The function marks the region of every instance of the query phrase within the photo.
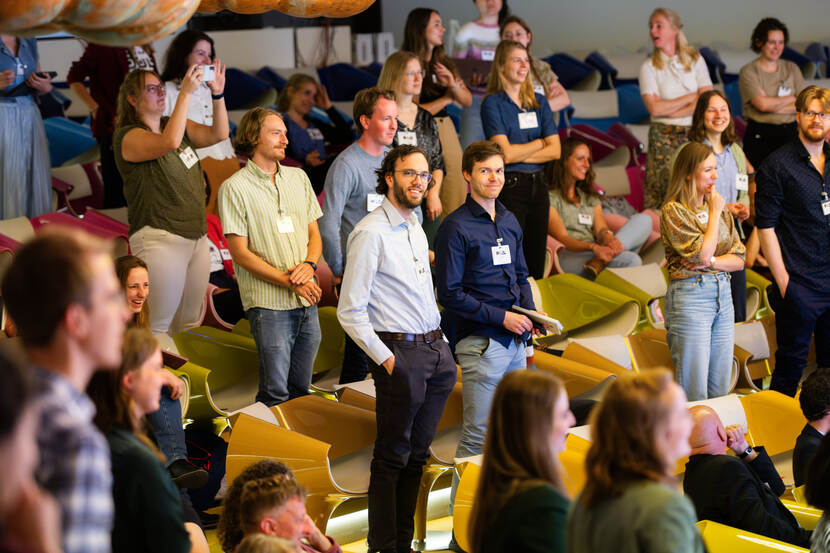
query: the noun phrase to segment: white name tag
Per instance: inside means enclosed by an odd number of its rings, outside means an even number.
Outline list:
[[[277,225],[279,233],[294,233],[294,228],[292,219],[288,216],[284,216],[278,220]]]
[[[417,137],[415,131],[397,131],[397,141],[398,145],[408,145],[417,146]]]
[[[430,276],[430,272],[428,268],[425,263],[416,260],[415,266],[416,270],[416,274],[418,282],[421,283],[425,282]]]
[[[319,128],[314,127],[310,127],[306,129],[308,136],[313,140],[323,140],[324,138],[322,133]]]
[[[228,249],[226,248],[221,248],[220,251],[219,249],[222,260],[231,260],[232,258],[230,253]]]
[[[586,213],[578,213],[578,222],[581,224],[585,225],[589,225],[589,226],[593,224],[593,218],[592,214]]]
[[[520,112],[518,115],[520,129],[524,129],[537,128],[538,124],[536,113],[534,110],[529,112]]]
[[[24,67],[23,63],[18,61],[17,63],[16,72],[17,76],[23,76],[24,74]]]
[[[367,196],[367,211],[373,211],[381,205],[383,200],[384,196],[379,194],[373,193],[369,193]]]
[[[493,258],[493,263],[495,266],[509,264],[511,263],[511,256],[509,246],[505,245],[495,246],[491,247],[492,254]]]
[[[545,95],[545,90],[543,86],[541,85],[538,85],[534,86],[534,92],[538,94]]]
[[[185,149],[180,151],[179,154],[180,159],[181,159],[188,170],[200,160],[191,147],[187,146]]]
[[[826,201],[822,202],[822,207],[823,215],[830,215],[830,199]]]
[[[484,61],[493,61],[495,56],[495,50],[490,49],[486,49],[481,51],[481,59]]]
[[[738,191],[748,191],[748,175],[744,174],[737,174],[736,177],[735,186]]]
[[[702,211],[704,212],[700,212],[696,213],[696,217],[699,221],[700,223],[704,225],[708,223],[708,211]]]
[[[778,97],[790,96],[792,93],[792,89],[788,86],[781,84],[778,89],[778,94],[777,92]]]

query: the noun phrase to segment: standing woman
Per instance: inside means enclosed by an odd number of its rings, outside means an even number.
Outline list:
[[[795,98],[804,87],[803,73],[795,63],[780,58],[789,40],[789,34],[786,25],[776,18],[764,18],[754,28],[751,39],[751,50],[760,54],[758,58],[741,68],[739,75],[739,88],[743,104],[743,114],[748,123],[743,141],[746,155],[754,166],[759,167],[767,155],[785,143],[794,139],[797,134],[795,119]]]
[[[513,14],[504,19],[500,26],[500,36],[502,40],[512,40],[525,45],[531,64],[531,70],[530,74],[534,92],[541,94],[547,98],[552,111],[555,113],[570,105],[569,95],[558,79],[558,77],[547,62],[531,55],[532,33],[527,23],[521,18]]]
[[[724,93],[718,90],[704,92],[699,99],[693,117],[692,125],[688,136],[690,141],[703,143],[711,148],[717,161],[717,177],[715,188],[725,200],[725,209],[734,219],[734,223],[739,235],[743,234],[741,224],[750,217],[750,186],[754,186],[754,181],[750,184],[750,175],[754,174],[753,166],[746,158],[737,138],[728,101]],[[736,322],[743,322],[746,318],[746,273],[744,268],[731,273],[731,290]],[[757,233],[753,231],[757,243]]]
[[[519,370],[505,375],[494,394],[485,444],[482,470],[470,520],[470,533],[473,553],[495,553],[512,551],[564,553],[566,520],[569,501],[559,456],[564,449],[568,430],[575,422],[564,387],[559,379],[547,372]]]
[[[472,96],[449,57],[444,53],[443,40],[445,31],[439,12],[428,8],[416,8],[409,13],[405,24],[403,44],[400,49],[416,54],[425,73],[421,93],[417,101],[419,105],[433,115],[438,126],[445,167],[445,174],[440,193],[443,214],[448,214],[464,203],[468,188],[461,171],[462,150],[455,127],[445,108],[454,101],[467,108],[472,105]]]
[[[610,551],[649,553],[704,553],[705,548],[696,526],[697,518],[691,501],[676,491],[677,483],[673,475],[678,461],[690,453],[689,438],[693,425],[683,392],[666,370],[651,370],[621,375],[608,388],[601,402],[593,410],[590,421],[592,442],[585,461],[587,480],[569,515],[567,553]]]
[[[699,93],[712,89],[712,83],[705,62],[698,52],[687,43],[679,16],[673,10],[666,8],[656,8],[649,18],[650,37],[654,46],[653,54],[640,67],[639,84],[643,100],[651,116],[645,184],[645,208],[659,209],[664,202],[669,180],[671,154],[685,141]]]
[[[210,84],[214,114],[212,126],[208,127],[186,118],[191,98],[202,82],[202,68],[196,64],[190,66],[183,78],[175,107],[170,117],[163,117],[165,105],[165,87],[157,73],[137,69],[126,76],[119,93],[114,149],[119,170],[122,175],[130,225],[130,244],[133,254],[146,261],[152,286],[147,300],[153,305],[149,324],[154,333],[175,333],[199,323],[208,282],[210,265],[205,208],[206,198],[201,166],[193,148],[212,146],[228,137],[228,119],[223,97],[225,70],[217,58],[215,79]]]
[[[36,39],[0,34],[0,220],[24,216],[35,217],[50,211],[51,195],[50,158],[44,126],[35,98],[52,90],[51,78],[40,70]],[[24,86],[13,93],[14,88]]]
[[[480,59],[491,62],[494,58],[495,49],[501,40],[499,27],[510,12],[506,0],[472,0],[480,14],[478,19],[469,22],[461,26],[455,36],[453,48],[453,57],[458,58]]]
[[[398,111],[398,119],[397,132],[392,147],[407,144],[418,146],[427,156],[433,183],[425,195],[423,226],[431,248],[441,219],[442,207],[440,196],[445,167],[438,126],[432,115],[413,101],[421,92],[424,75],[420,62],[416,55],[410,52],[402,50],[391,55],[385,62],[378,80],[378,88],[394,90]]]
[[[715,187],[717,161],[710,147],[698,142],[689,142],[681,147],[673,164],[668,194],[661,212],[661,230],[670,281],[665,300],[665,322],[668,343],[675,368],[677,381],[684,389],[690,401],[719,397],[729,392],[734,342],[734,313],[732,304],[729,273],[744,268],[745,248],[738,235],[732,216],[724,209],[726,201]]]
[[[486,137],[501,146],[505,153],[505,185],[498,199],[516,216],[523,232],[523,247],[530,275],[537,279],[543,277],[547,237],[549,202],[547,188],[543,176],[544,164],[560,156],[560,141],[550,107],[544,95],[534,93],[529,75],[530,65],[527,49],[516,41],[502,41],[497,48],[488,82],[487,93],[481,108],[482,121]]]

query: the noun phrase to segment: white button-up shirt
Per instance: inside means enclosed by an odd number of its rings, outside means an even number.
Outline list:
[[[439,328],[440,316],[435,298],[430,272],[427,239],[414,212],[406,221],[388,198],[384,198],[382,204],[359,222],[348,238],[346,263],[337,311],[339,320],[344,330],[377,364],[381,364],[393,354],[381,340],[375,332],[387,332],[423,334]]]

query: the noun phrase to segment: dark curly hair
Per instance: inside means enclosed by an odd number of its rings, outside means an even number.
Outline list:
[[[782,22],[776,18],[764,18],[757,24],[752,33],[750,47],[755,53],[760,53],[763,46],[766,42],[770,31],[781,31],[784,35],[784,41],[785,47],[789,42],[789,34],[787,26]]]
[[[806,419],[811,422],[819,420],[825,416],[830,410],[830,368],[818,369],[803,380],[802,384],[799,400],[801,409]]]
[[[241,525],[242,521],[240,509],[241,505],[242,493],[246,483],[257,480],[279,476],[283,476],[294,480],[294,476],[288,467],[281,462],[265,459],[252,464],[240,473],[233,481],[229,487],[222,503],[223,509],[217,528],[217,536],[224,552],[232,553],[244,537]]]
[[[382,195],[386,195],[389,189],[385,178],[387,174],[394,174],[396,162],[411,155],[419,153],[428,159],[425,153],[419,147],[410,145],[400,145],[389,151],[383,159],[381,167],[375,171],[377,178],[377,183],[376,192]],[[433,184],[431,180],[430,186]]]
[[[210,44],[211,51],[210,56],[211,60],[217,57],[213,39],[205,33],[197,30],[188,29],[183,31],[174,38],[167,50],[164,60],[164,67],[161,76],[163,82],[174,80],[182,79],[188,69],[187,58],[193,50],[197,42],[204,40]]]

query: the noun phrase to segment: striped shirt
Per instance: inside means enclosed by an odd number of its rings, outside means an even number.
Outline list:
[[[79,391],[65,378],[51,371],[36,368],[34,372],[37,383],[40,419],[37,435],[40,462],[35,474],[37,482],[58,500],[62,514],[62,550],[66,553],[109,553],[111,549],[111,533],[113,521],[112,477],[109,447],[104,437],[92,423],[95,407],[87,396]]]
[[[285,271],[305,260],[309,239],[308,225],[318,219],[322,213],[307,176],[303,169],[280,166],[276,176],[276,187],[269,176],[250,160],[245,167],[237,172],[224,182],[219,191],[218,204],[224,235],[234,234],[247,237],[249,250],[277,269]],[[259,279],[234,261],[243,306],[245,310],[256,307],[274,310],[288,310],[304,307],[300,297],[288,288]]]

